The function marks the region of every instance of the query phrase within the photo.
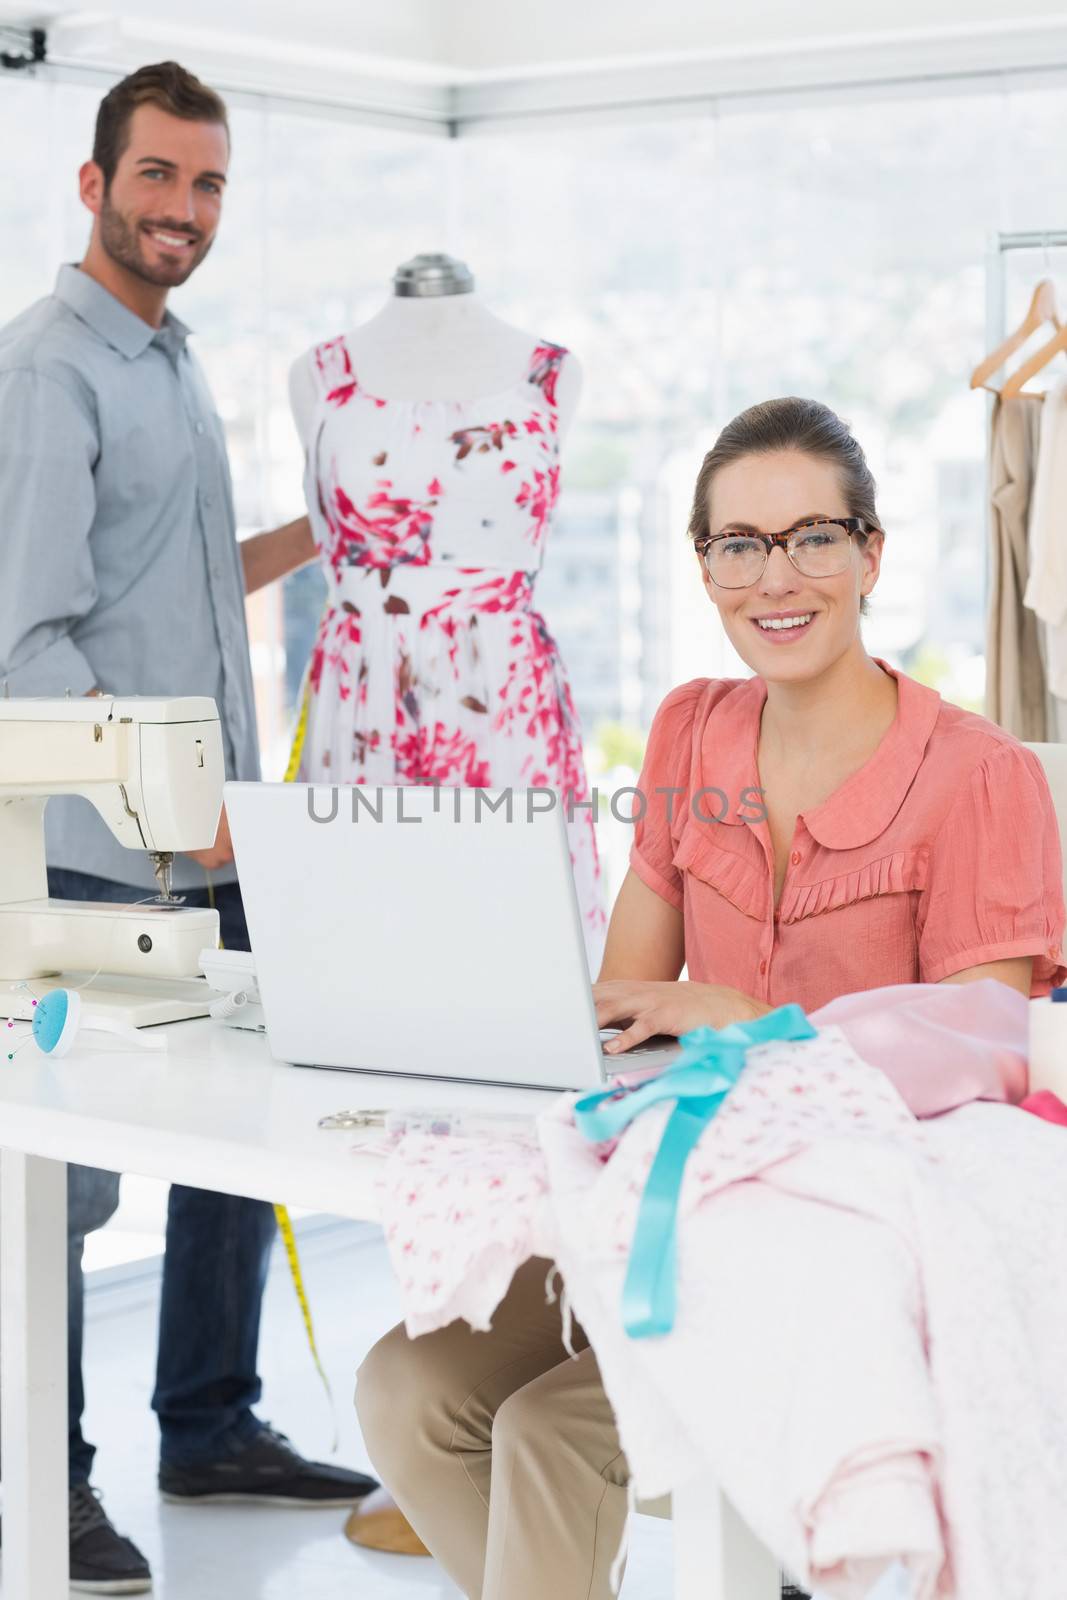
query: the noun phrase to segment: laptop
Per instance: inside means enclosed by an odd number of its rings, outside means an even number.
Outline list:
[[[664,1065],[679,1053],[673,1040],[606,1058],[598,1029],[562,806],[548,791],[310,785],[226,782],[225,799],[269,1042],[274,1057],[294,1064],[552,1089],[579,1089],[601,1085],[611,1073]]]

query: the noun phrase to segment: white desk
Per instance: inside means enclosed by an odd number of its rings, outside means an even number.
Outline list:
[[[0,1059],[0,1226],[0,1389],[3,1419],[3,1531],[5,1592],[13,1600],[68,1600],[66,1353],[66,1162],[74,1162],[287,1204],[361,1220],[376,1220],[375,1157],[351,1154],[351,1130],[321,1130],[318,1118],[341,1109],[448,1104],[537,1111],[547,1104],[545,1093],[289,1067],[272,1061],[263,1038],[204,1020],[170,1025],[167,1054],[91,1047],[61,1061],[46,1060],[29,1043],[8,1063],[6,1041]],[[676,1499],[676,1600],[778,1600],[777,1567],[710,1484]],[[0,1031],[3,1041],[25,1037],[25,1025]]]

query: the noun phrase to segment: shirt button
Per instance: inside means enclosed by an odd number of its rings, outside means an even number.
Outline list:
[[[765,973],[767,968],[767,962],[765,959],[760,961],[759,967],[759,971],[761,975]]]
[[[1058,960],[1060,953],[1058,947],[1054,946],[1049,948],[1048,954],[1051,959]]]
[[[795,865],[801,861],[801,853],[794,850],[791,855],[791,862]]]
[[[195,425],[195,430],[198,435],[203,435],[205,431],[205,427],[203,421],[197,421]]]

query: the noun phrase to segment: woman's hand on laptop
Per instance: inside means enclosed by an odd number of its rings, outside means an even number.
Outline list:
[[[629,1050],[657,1033],[676,1037],[701,1026],[719,1028],[732,1023],[752,1020],[769,1012],[771,1007],[731,987],[684,981],[667,982],[615,979],[595,983],[592,988],[599,1028],[622,1026],[624,1030],[603,1048],[613,1054]]]

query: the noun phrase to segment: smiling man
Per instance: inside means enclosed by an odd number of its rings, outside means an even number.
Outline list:
[[[315,558],[307,517],[238,544],[223,428],[182,324],[165,303],[208,256],[219,225],[231,152],[226,110],[220,98],[174,62],[144,68],[115,86],[100,105],[92,157],[80,170],[80,195],[94,221],[84,261],[61,268],[54,292],[0,331],[0,694],[209,695],[219,707],[228,777],[255,779],[259,774],[244,594]],[[170,1193],[154,1406],[161,1425],[160,1487],[166,1498],[192,1505],[217,1500],[346,1507],[376,1486],[365,1475],[307,1461],[251,1410],[261,1396],[256,1367],[260,1306],[275,1223],[270,1205],[175,1185]],[[142,1553],[112,1527],[89,1481],[94,1451],[81,1434],[82,1252],[85,1234],[108,1220],[118,1202],[118,1175],[72,1166],[69,1177],[69,1329],[70,1541],[72,1588],[98,1594],[139,1592],[151,1584]],[[91,805],[74,799],[52,799],[45,813],[51,895],[129,903],[151,894],[156,885],[148,857],[118,845]],[[247,930],[224,816],[213,848],[174,860],[173,886],[190,904],[216,904],[226,946],[247,949]]]
[[[152,326],[161,325],[168,290],[183,284],[211,249],[219,223],[229,158],[229,137],[227,121],[185,121],[176,149],[173,112],[154,100],[142,100],[129,115],[126,128],[116,115],[102,116],[92,158],[80,172],[81,197],[97,218],[82,269],[107,288]],[[184,95],[193,105],[198,97],[197,89],[183,79],[175,79],[175,102]],[[201,87],[199,96],[212,94]]]

